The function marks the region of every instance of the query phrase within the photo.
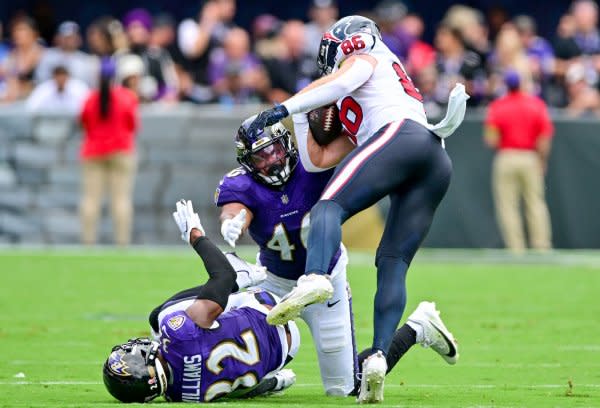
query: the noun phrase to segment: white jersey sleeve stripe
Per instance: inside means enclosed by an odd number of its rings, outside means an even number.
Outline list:
[[[331,181],[329,185],[321,196],[321,200],[326,200],[330,199],[350,181],[355,173],[362,165],[366,160],[379,150],[391,140],[404,121],[391,123],[381,136],[374,142],[368,146],[348,162],[344,167]]]

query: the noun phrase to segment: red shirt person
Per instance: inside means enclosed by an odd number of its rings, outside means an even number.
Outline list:
[[[129,89],[119,86],[112,86],[108,94],[110,110],[104,118],[101,109],[101,90],[92,91],[85,103],[80,118],[85,134],[80,155],[83,159],[101,156],[118,152],[133,153],[135,149],[135,134],[139,124],[137,115],[138,103],[136,95]]]
[[[84,138],[80,152],[83,170],[82,187],[82,195],[80,207],[82,242],[86,244],[94,244],[96,240],[96,232],[103,197],[106,190],[110,191],[114,231],[114,241],[119,245],[128,245],[131,239],[131,229],[133,212],[132,195],[136,167],[135,142],[135,135],[138,128],[138,103],[136,95],[130,90],[118,85],[113,84],[112,79],[115,74],[115,64],[111,58],[102,60],[100,83],[99,89],[91,92],[84,104],[80,116],[80,121],[84,131]]]
[[[532,247],[541,250],[551,249],[550,219],[544,196],[544,175],[547,165],[554,129],[545,104],[541,99],[520,90],[520,79],[516,71],[508,71],[504,79],[509,92],[506,96],[502,97],[490,104],[485,123],[484,141],[497,152],[493,167],[493,190],[499,226],[506,246],[514,252],[519,253],[525,250],[525,241],[519,209],[521,197],[524,202],[529,234]]]

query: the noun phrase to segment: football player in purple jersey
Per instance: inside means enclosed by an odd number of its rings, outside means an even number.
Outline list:
[[[148,402],[161,395],[170,401],[197,402],[209,402],[225,396],[247,397],[284,389],[294,384],[295,376],[291,370],[282,369],[295,355],[300,344],[299,332],[294,322],[276,327],[266,323],[266,314],[276,303],[275,296],[261,289],[233,294],[238,288],[235,269],[225,255],[205,237],[199,216],[194,212],[191,201],[177,202],[177,211],[172,213],[185,241],[189,242],[202,259],[210,279],[203,285],[180,292],[159,306],[150,316],[151,326],[158,335],[158,341],[147,338],[138,338],[114,347],[103,367],[104,382],[111,395],[123,402]],[[255,283],[251,278],[248,283]]]
[[[307,171],[298,159],[298,154],[290,140],[291,134],[281,122],[265,128],[257,139],[251,138],[246,131],[252,117],[243,123],[236,136],[237,158],[242,167],[233,170],[223,178],[215,194],[216,204],[221,207],[222,235],[232,247],[246,229],[260,248],[257,258],[258,264],[267,267],[267,278],[257,286],[282,297],[286,296],[293,288],[298,279],[302,280],[306,261],[306,243],[310,209],[318,200],[334,170]],[[346,280],[346,267],[348,260],[345,248],[341,245],[329,266],[328,278],[333,286],[333,297],[329,302],[310,305],[300,315],[310,328],[316,348],[320,366],[322,381],[327,395],[345,396],[357,393],[360,366],[357,361],[362,361],[372,353],[370,349],[363,351],[357,358],[354,337],[350,292]],[[431,325],[431,320],[445,329],[433,302],[421,302],[405,324],[394,333],[386,358],[388,373],[412,346],[417,343],[440,352],[455,344],[448,346]],[[295,123],[296,137],[307,137],[312,141],[307,123]],[[412,327],[425,327],[418,339]]]
[[[245,229],[260,248],[257,258],[258,264],[267,268],[267,279],[258,286],[278,296],[284,296],[296,285],[297,279],[303,276],[306,259],[306,240],[308,231],[310,210],[317,201],[333,172],[308,173],[300,162],[289,131],[283,124],[278,123],[265,129],[260,138],[252,140],[247,137],[246,129],[253,117],[243,123],[236,136],[237,159],[241,166],[228,173],[221,181],[216,191],[215,198],[216,205],[221,207],[222,236],[232,247]],[[333,298],[328,302],[307,307],[301,316],[309,327],[317,350],[323,386],[327,395],[346,396],[354,389],[357,363],[351,312],[351,297],[346,279],[347,254],[344,246],[340,245],[328,268],[333,290]]]

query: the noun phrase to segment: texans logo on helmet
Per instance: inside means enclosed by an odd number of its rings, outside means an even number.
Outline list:
[[[125,377],[132,375],[127,371],[130,368],[122,358],[126,354],[122,351],[114,351],[109,357],[108,368],[109,366],[110,371],[119,376]]]

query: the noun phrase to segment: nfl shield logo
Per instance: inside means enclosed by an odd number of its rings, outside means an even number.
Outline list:
[[[287,204],[289,203],[289,199],[287,195],[285,194],[284,193],[281,197],[281,200],[283,204]]]

